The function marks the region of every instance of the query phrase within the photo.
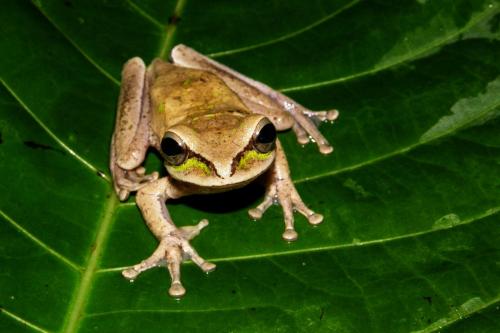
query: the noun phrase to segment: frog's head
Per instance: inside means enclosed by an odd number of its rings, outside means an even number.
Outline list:
[[[275,157],[275,149],[276,131],[274,125],[264,116],[231,110],[227,111],[205,114],[191,118],[168,129],[161,142],[161,153],[164,157],[167,170],[172,177],[178,180],[204,187],[234,187],[245,184],[259,176],[270,167]]]

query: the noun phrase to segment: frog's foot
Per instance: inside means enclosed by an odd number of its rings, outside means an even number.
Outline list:
[[[168,292],[173,297],[182,297],[185,293],[185,289],[180,280],[180,264],[184,261],[190,259],[205,272],[209,272],[215,269],[215,264],[210,263],[201,258],[188,241],[198,235],[201,230],[208,225],[208,221],[204,219],[194,226],[188,226],[179,228],[170,233],[162,238],[159,245],[150,257],[142,261],[142,262],[122,271],[122,275],[129,280],[135,279],[138,275],[144,271],[154,267],[166,265],[171,276],[171,286]]]
[[[332,122],[338,118],[339,112],[335,109],[327,111],[313,111],[308,109],[285,96],[281,96],[284,109],[291,113],[295,120],[292,129],[297,137],[297,141],[301,144],[306,144],[310,142],[314,142],[317,144],[319,151],[323,154],[328,154],[332,152],[333,148],[321,133],[317,127],[319,123],[328,121]]]
[[[132,170],[126,170],[120,169],[115,172],[115,177],[116,181],[115,186],[119,197],[121,201],[126,200],[130,194],[130,192],[137,191],[149,183],[154,181],[159,178],[159,173],[156,171],[150,174],[145,174],[145,167],[139,167]]]
[[[280,204],[283,210],[285,222],[285,230],[282,235],[283,239],[290,242],[295,240],[299,237],[294,227],[294,218],[293,214],[295,210],[299,212],[306,217],[311,225],[319,225],[323,220],[323,216],[314,212],[305,205],[292,182],[290,178],[274,180],[272,186],[271,184],[262,203],[255,208],[249,210],[250,217],[254,219],[260,219],[265,211],[275,202]]]

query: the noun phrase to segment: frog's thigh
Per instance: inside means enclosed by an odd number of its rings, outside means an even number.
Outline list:
[[[282,107],[272,95],[277,93],[269,87],[257,81],[251,79],[207,57],[184,45],[177,45],[172,51],[171,56],[174,64],[185,67],[209,71],[217,75],[240,97],[250,110],[256,113],[262,114],[266,116],[271,120],[278,130],[285,130],[291,128],[295,122],[293,116]]]
[[[120,95],[119,99],[115,129],[113,137],[113,148],[112,157],[119,166],[126,170],[131,170],[137,167],[143,162],[149,143],[149,127],[150,119],[148,89],[148,83],[145,64],[140,58],[136,57],[129,60],[124,66],[122,72],[122,78]]]

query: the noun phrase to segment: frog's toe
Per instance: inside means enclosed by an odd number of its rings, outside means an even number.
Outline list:
[[[139,167],[135,169],[127,172],[127,176],[130,181],[137,186],[143,187],[145,185],[149,183],[158,179],[160,174],[156,171],[151,173],[152,174],[147,174],[145,173],[146,171],[144,167]]]
[[[315,213],[311,214],[312,215],[307,216],[307,218],[310,224],[315,225],[317,225],[323,222],[323,215]]]
[[[141,166],[135,169],[135,173],[139,176],[144,176],[146,172],[146,169],[143,167]]]
[[[320,153],[327,155],[328,154],[332,153],[334,149],[332,146],[327,143],[318,143],[318,145]]]
[[[327,113],[326,119],[325,120],[329,121],[333,121],[337,119],[339,115],[339,114],[338,110],[334,109],[328,111],[326,111]]]
[[[121,188],[120,190],[119,188],[119,194],[118,192],[119,200],[122,201],[126,201],[124,200],[128,199],[129,195],[130,195],[130,191],[129,191],[125,189]]]
[[[254,208],[249,210],[248,213],[251,218],[255,220],[260,219],[264,213],[276,200],[276,186],[272,185],[268,190],[266,194],[264,199],[261,204]]]
[[[206,273],[210,272],[214,270],[215,270],[216,266],[215,264],[209,262],[205,262],[199,267]]]
[[[282,235],[283,239],[289,242],[291,242],[297,240],[298,236],[298,233],[293,229],[286,229],[284,233]]]
[[[324,111],[315,111],[305,110],[304,113],[307,116],[311,119],[316,123],[325,122],[323,121],[328,121],[332,122],[338,118],[339,114],[338,110],[334,109],[330,109],[332,110]]]
[[[180,231],[183,238],[190,240],[197,236],[201,231],[202,229],[206,227],[209,223],[207,219],[202,219],[197,225],[191,226],[184,226],[179,228]]]
[[[171,286],[168,291],[169,295],[176,298],[179,298],[185,295],[186,291],[185,289],[180,282],[173,282],[171,285]]]
[[[248,211],[249,216],[253,219],[256,220],[261,218],[263,214],[263,211],[261,209],[257,208],[253,208]]]
[[[151,268],[159,266],[163,264],[165,260],[165,248],[163,244],[160,244],[150,257],[131,267],[122,271],[122,275],[127,279],[132,280],[136,278],[142,272]]]
[[[126,200],[131,192],[138,191],[143,187],[159,178],[159,172],[154,172],[150,174],[146,175],[144,167],[140,167],[134,170],[124,172],[124,175],[120,178],[116,178],[116,184],[119,190],[119,197],[121,201]]]
[[[302,126],[301,126],[297,123],[295,123],[292,128],[296,136],[298,144],[304,145],[310,142],[310,138],[309,136]]]
[[[295,188],[292,191],[292,197],[293,207],[300,213],[305,217],[307,218],[309,223],[313,225],[317,225],[323,222],[323,215],[316,213],[306,206],[300,197],[298,193]]]
[[[318,130],[315,125],[311,124],[310,125],[309,131],[308,131],[296,122],[292,128],[296,136],[297,140],[299,144],[304,145],[310,142],[315,142],[321,154],[329,154],[333,152],[333,148],[328,142],[321,134]],[[310,134],[314,132],[314,135]]]
[[[139,272],[138,272],[132,267],[133,268],[129,268],[122,271],[122,277],[123,275],[126,279],[131,280],[135,279],[138,276]]]

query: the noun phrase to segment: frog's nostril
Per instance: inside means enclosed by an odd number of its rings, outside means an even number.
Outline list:
[[[223,179],[226,179],[230,177],[232,173],[231,163],[217,162],[219,163],[214,163],[215,168],[218,176]]]

